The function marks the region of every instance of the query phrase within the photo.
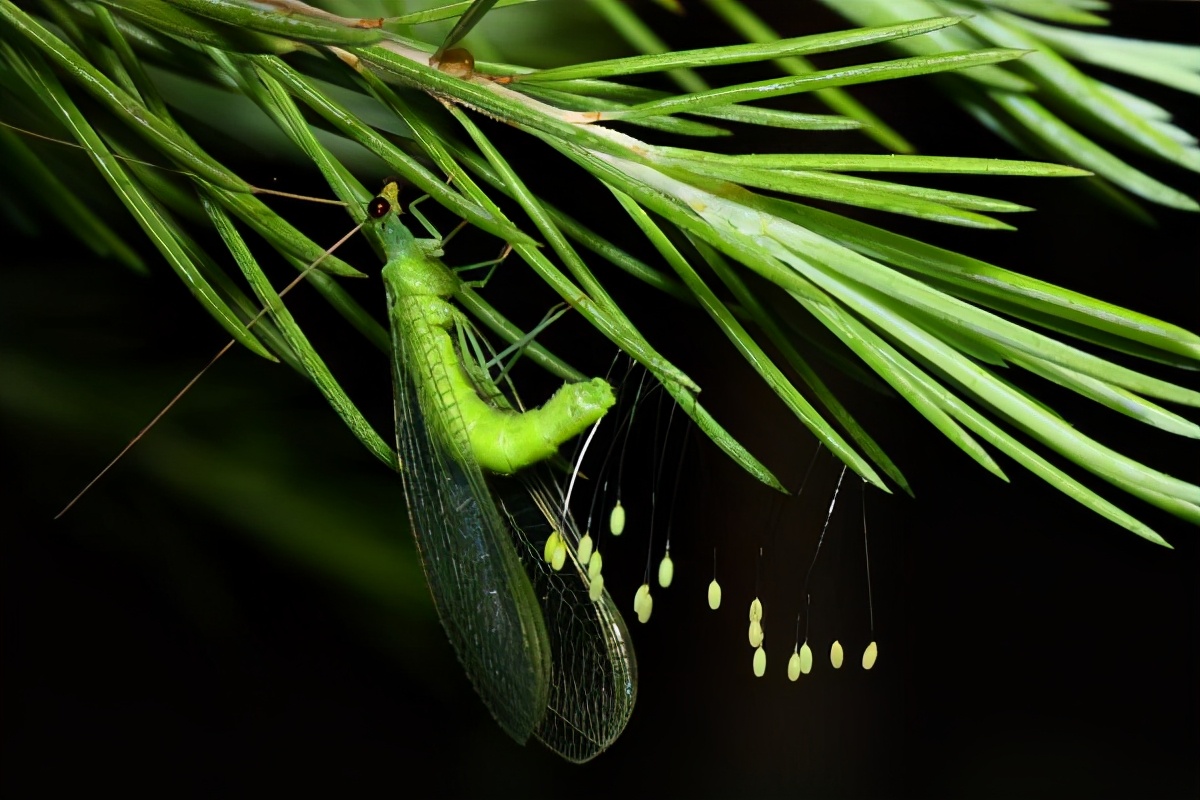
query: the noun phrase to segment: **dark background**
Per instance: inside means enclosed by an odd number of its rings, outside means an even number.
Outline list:
[[[693,438],[672,523],[676,586],[657,593],[654,619],[634,632],[640,667],[639,704],[625,734],[609,752],[583,768],[567,765],[534,744],[519,748],[488,718],[436,623],[412,553],[399,482],[359,449],[313,391],[290,373],[233,353],[61,523],[49,518],[225,341],[157,264],[155,280],[140,279],[48,240],[6,237],[0,313],[0,456],[3,462],[3,788],[17,797],[103,787],[177,796],[249,791],[550,796],[652,791],[701,796],[901,797],[1120,796],[1193,797],[1197,795],[1197,552],[1194,528],[1109,490],[1104,492],[1160,531],[1177,549],[1157,548],[1085,510],[1006,461],[1011,485],[983,473],[901,403],[845,386],[852,407],[906,472],[917,499],[867,494],[878,665],[868,674],[857,666],[868,631],[858,482],[844,484],[812,582],[815,671],[794,685],[783,677],[801,591],[838,471],[827,455],[819,456],[804,495],[783,504]],[[1199,292],[1196,216],[1156,208],[1157,230],[1120,217],[1067,181],[979,180],[952,185],[1037,206],[1014,233],[982,233],[890,220],[894,228],[1196,330]],[[704,385],[707,405],[793,487],[814,446],[695,313],[616,281],[616,291],[652,340]],[[915,81],[857,92],[929,154],[1012,155]],[[1195,446],[1026,381],[1082,431],[1182,479],[1200,481]],[[640,579],[646,544],[638,535],[655,438],[648,422],[632,446],[624,489],[632,536],[604,546],[614,597],[625,610]],[[1133,3],[1117,7],[1115,31],[1177,40],[1198,30],[1196,3]],[[385,360],[349,346],[341,364],[385,430],[389,397]],[[554,346],[602,372],[609,352],[569,319],[550,333]],[[766,605],[768,675],[752,678],[745,608],[757,590]],[[1183,128],[1200,131],[1195,99],[1147,88],[1145,93],[1177,110]],[[715,615],[703,604],[715,545],[726,602]],[[713,42],[699,15],[670,38],[677,46]],[[826,647],[837,636],[847,649],[847,667],[829,668]],[[1196,179],[1146,165],[1197,197]],[[1197,389],[1196,378],[1159,373]],[[872,152],[852,138],[842,148]]]

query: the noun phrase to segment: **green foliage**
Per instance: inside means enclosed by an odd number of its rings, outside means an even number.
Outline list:
[[[942,84],[951,98],[983,124],[1030,155],[1076,165],[1094,172],[1108,183],[1099,184],[1117,202],[1137,213],[1136,204],[1114,187],[1151,202],[1192,211],[1200,210],[1196,200],[1158,181],[1102,147],[1089,133],[1128,149],[1194,171],[1200,171],[1200,153],[1194,137],[1170,123],[1170,112],[1145,99],[1087,76],[1069,62],[1093,63],[1194,94],[1200,93],[1200,47],[1132,40],[1071,30],[1047,22],[1088,26],[1107,24],[1104,19],[1076,3],[1060,0],[1033,3],[1020,0],[969,0],[959,3],[932,3],[921,0],[823,0],[826,4],[856,24],[874,25],[950,12],[963,15],[964,25],[926,37],[894,43],[902,53],[927,54],[989,46],[1021,48],[1030,52],[1016,63],[960,73]]]
[[[1175,435],[1200,438],[1200,427],[1153,401],[1200,406],[1200,394],[1094,354],[1102,349],[1193,370],[1200,355],[1200,339],[1188,331],[815,206],[815,200],[973,228],[1008,229],[996,216],[1028,210],[1005,200],[883,180],[891,172],[1064,177],[1098,174],[1091,182],[1132,208],[1125,193],[1195,211],[1195,201],[1125,163],[1063,120],[1124,146],[1196,170],[1200,151],[1159,106],[1085,76],[1065,59],[1078,58],[1196,92],[1197,48],[1128,41],[1055,27],[1051,23],[1094,24],[1101,18],[1073,3],[826,2],[863,28],[780,40],[741,2],[708,0],[708,5],[751,43],[671,53],[625,6],[611,1],[572,5],[577,31],[608,19],[643,55],[535,68],[486,58],[493,48],[471,25],[502,20],[510,3],[455,3],[394,18],[349,18],[298,3],[109,0],[87,4],[48,0],[28,10],[0,0],[0,92],[6,124],[75,140],[191,292],[234,339],[260,355],[289,362],[340,399],[335,405],[374,454],[389,464],[393,456],[338,385],[242,243],[237,224],[252,229],[301,271],[320,260],[307,279],[372,344],[385,347],[386,335],[335,278],[363,274],[316,244],[256,196],[262,193],[197,143],[209,124],[239,141],[279,135],[323,176],[357,222],[370,195],[355,175],[387,168],[458,216],[502,240],[604,337],[644,366],[714,442],[759,480],[781,489],[780,482],[702,406],[699,385],[655,349],[608,292],[583,250],[704,311],[802,423],[866,481],[908,489],[901,471],[827,385],[828,365],[808,360],[828,347],[795,321],[813,319],[843,345],[827,359],[834,367],[855,357],[983,468],[1005,477],[985,442],[1091,509],[1153,542],[1159,536],[1046,457],[1045,451],[1179,517],[1200,523],[1200,488],[1140,464],[1088,437],[1001,375],[1013,366]],[[798,130],[860,129],[890,149],[909,154],[911,146],[846,93],[846,86],[932,75],[956,102],[1032,156],[1075,165],[906,155],[727,154],[729,137],[742,125],[774,129],[790,146]],[[663,261],[652,265],[570,217],[562,198],[542,196],[527,180],[545,164],[525,163],[476,121],[480,115],[498,120],[592,178],[576,190],[629,215]],[[4,186],[9,199],[37,195],[97,254],[145,269],[120,236],[75,201],[65,166],[39,161],[21,135],[4,130],[0,146],[20,183]],[[228,268],[227,254],[205,251],[191,227],[197,220],[218,229],[270,319],[263,318]],[[712,87],[698,72],[715,66],[775,63],[783,76]],[[872,44],[896,48],[900,57],[817,70],[807,58]],[[525,335],[473,293],[459,300],[506,341]],[[812,92],[837,114],[803,113],[757,103]],[[425,22],[459,20],[438,48]],[[683,89],[671,92],[625,76],[660,74]],[[577,372],[540,350],[539,362],[562,376]],[[208,93],[221,104],[196,121],[195,102]],[[478,58],[451,48],[460,38]],[[535,20],[541,3],[521,10]]]

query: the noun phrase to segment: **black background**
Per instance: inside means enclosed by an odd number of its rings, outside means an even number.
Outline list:
[[[594,795],[649,791],[696,796],[900,797],[1121,796],[1194,797],[1197,793],[1197,552],[1194,527],[1106,491],[1162,533],[1177,549],[1158,548],[1090,513],[1004,460],[1011,485],[984,474],[906,407],[847,386],[853,408],[907,473],[917,499],[867,494],[879,663],[869,674],[857,667],[868,633],[857,481],[844,486],[813,581],[815,671],[794,685],[783,677],[800,590],[838,472],[827,455],[820,456],[804,495],[783,505],[706,447],[691,443],[673,527],[676,586],[658,593],[654,620],[634,632],[641,670],[638,709],[613,750],[585,767],[566,765],[534,744],[518,748],[493,724],[456,663],[416,577],[386,597],[349,589],[263,535],[250,538],[209,507],[192,503],[177,441],[236,448],[255,482],[292,485],[336,526],[342,513],[391,537],[403,512],[399,483],[351,442],[314,393],[282,369],[268,374],[248,355],[235,356],[61,523],[48,518],[223,340],[166,276],[148,282],[44,244],[15,242],[4,271],[2,338],[5,381],[45,387],[40,406],[9,405],[0,427],[3,460],[3,788],[18,797],[103,787],[174,796],[256,791],[525,796]],[[1156,208],[1157,230],[1120,217],[1065,181],[998,180],[945,184],[1037,206],[1014,233],[985,233],[890,221],[895,228],[1196,330],[1199,289],[1196,215]],[[631,313],[652,339],[704,385],[707,405],[793,486],[814,446],[693,311],[656,325],[665,301],[654,296]],[[1010,152],[914,82],[863,89],[859,95],[929,153],[1010,156]],[[1083,431],[1187,481],[1200,480],[1195,447],[1027,381]],[[1197,31],[1196,3],[1133,3],[1117,8],[1115,32],[1178,39]],[[610,544],[614,595],[625,609],[640,578],[645,539]],[[744,609],[757,587],[766,607],[768,674],[752,678]],[[1177,110],[1183,127],[1199,131],[1195,99],[1147,88],[1146,93]],[[716,615],[702,603],[715,545],[726,600]],[[677,47],[712,42],[699,12],[670,38]],[[836,635],[847,648],[847,668],[830,670],[825,649]],[[386,366],[366,364],[386,417]],[[36,269],[9,269],[20,250],[36,248]],[[1146,165],[1196,196],[1197,180]],[[302,438],[283,464],[270,455],[276,444]],[[587,337],[580,341],[602,371],[608,357]],[[630,464],[649,463],[652,441],[633,449]],[[216,467],[189,466],[214,481]],[[627,488],[645,477],[631,466]]]

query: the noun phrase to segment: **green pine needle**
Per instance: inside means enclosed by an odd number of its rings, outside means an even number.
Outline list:
[[[1136,462],[1071,427],[1050,407],[1007,381],[1003,369],[1023,370],[1171,435],[1200,438],[1200,426],[1154,401],[1200,407],[1200,394],[1107,359],[1105,351],[1192,370],[1200,359],[1200,338],[1185,330],[809,204],[815,200],[973,228],[1010,229],[999,216],[1030,209],[1003,199],[885,179],[879,173],[1068,177],[1095,174],[1120,190],[1153,202],[1196,211],[1196,201],[1133,167],[1097,143],[1100,139],[1190,170],[1200,170],[1200,149],[1162,107],[1085,75],[1072,61],[1117,70],[1199,94],[1200,50],[1060,28],[1104,21],[1072,3],[825,1],[860,28],[780,40],[746,5],[735,0],[709,0],[708,5],[748,42],[672,53],[626,6],[596,0],[591,7],[642,54],[546,67],[474,59],[458,45],[489,53],[484,28],[520,2],[453,3],[400,17],[346,17],[297,2],[266,5],[236,0],[49,4],[30,11],[0,0],[0,94],[5,124],[77,141],[108,185],[199,302],[235,340],[266,358],[283,360],[309,377],[366,448],[391,465],[390,437],[374,431],[267,280],[241,233],[250,228],[300,270],[369,343],[386,348],[386,334],[338,280],[363,274],[317,245],[255,196],[262,193],[197,143],[206,134],[188,103],[213,91],[228,110],[204,120],[237,141],[272,137],[322,176],[358,223],[369,195],[359,178],[382,164],[462,219],[512,245],[514,253],[603,336],[646,368],[717,446],[758,479],[781,490],[781,483],[701,404],[700,386],[657,350],[610,295],[596,266],[611,263],[676,300],[699,306],[799,421],[865,481],[909,491],[901,454],[887,455],[821,376],[829,361],[866,382],[888,386],[974,461],[1004,479],[997,450],[1094,511],[1145,538],[1165,545],[1156,533],[1066,472],[1078,468],[1184,519],[1200,523],[1200,488]],[[1034,158],[1070,164],[911,155],[913,147],[846,92],[845,86],[935,76],[954,101]],[[591,176],[575,190],[633,221],[661,260],[648,263],[567,214],[563,197],[543,196],[528,181],[541,169],[476,122],[494,118]],[[4,198],[34,197],[67,218],[94,253],[143,269],[129,245],[72,197],[69,167],[33,156],[24,135],[4,128],[0,146],[17,179]],[[903,155],[800,154],[805,129],[858,130]],[[457,300],[508,343],[523,341],[525,334],[471,290]],[[742,124],[771,127],[789,153],[730,153]],[[757,104],[810,91],[836,114],[806,114]],[[721,84],[722,67],[750,62],[781,70],[781,77]],[[557,376],[578,377],[577,369],[535,344],[530,357]],[[231,254],[207,252],[193,233],[198,220],[215,228]],[[807,57],[840,49],[859,59],[851,65],[818,70]],[[681,92],[613,80],[662,72]],[[883,42],[901,57],[879,60],[853,49]],[[241,280],[267,309],[271,321],[260,322]],[[813,320],[828,333],[816,338],[795,322]]]

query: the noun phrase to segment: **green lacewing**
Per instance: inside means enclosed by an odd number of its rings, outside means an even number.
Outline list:
[[[469,678],[501,727],[520,743],[534,736],[568,760],[583,762],[605,750],[623,730],[636,700],[636,663],[628,630],[612,598],[595,583],[577,549],[579,536],[543,463],[565,442],[597,422],[614,402],[612,388],[602,379],[564,385],[542,408],[517,412],[484,368],[461,349],[459,332],[470,327],[463,313],[449,302],[461,280],[441,262],[441,239],[417,239],[399,219],[398,186],[391,182],[368,206],[384,241],[387,262],[383,269],[392,335],[396,439],[405,494],[426,578],[443,626]]]

